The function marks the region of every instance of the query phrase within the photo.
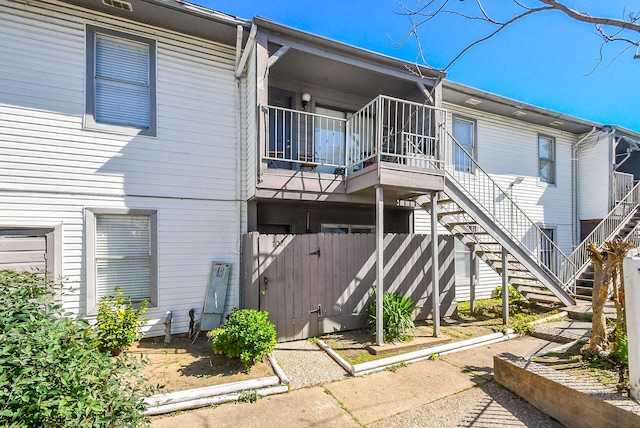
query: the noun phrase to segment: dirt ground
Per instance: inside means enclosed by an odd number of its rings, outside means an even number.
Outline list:
[[[142,373],[148,379],[150,385],[164,385],[160,393],[172,392],[258,378],[275,375],[268,360],[257,364],[252,367],[249,374],[245,372],[243,364],[237,359],[231,359],[221,355],[215,355],[208,339],[203,335],[193,344],[188,342],[186,335],[173,335],[171,344],[165,346],[163,342],[164,337],[144,339],[133,344],[126,352],[135,356],[144,355],[150,360],[150,364],[143,368]]]

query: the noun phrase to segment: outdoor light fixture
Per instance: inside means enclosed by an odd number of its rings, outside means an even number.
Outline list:
[[[303,110],[306,110],[306,108],[311,99],[311,95],[308,93],[303,93],[301,97],[302,101],[302,106]]]
[[[511,188],[515,185],[522,183],[522,182],[524,179],[524,177],[520,176],[518,176],[514,181],[509,184],[509,188]]]

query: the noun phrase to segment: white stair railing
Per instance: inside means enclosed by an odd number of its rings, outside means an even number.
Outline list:
[[[573,263],[541,229],[520,209],[507,192],[503,191],[453,136],[447,133],[452,144],[447,147],[447,160],[445,166],[446,176],[475,203],[478,208],[491,219],[494,224],[510,237],[512,241],[525,251],[534,262],[551,276],[567,292],[573,294],[575,290],[575,282],[569,281],[574,277],[575,267]]]
[[[640,204],[640,183],[639,181],[593,230],[572,252],[569,256],[569,263],[576,268],[574,275],[576,276],[580,274],[590,261],[589,254],[587,248],[590,243],[601,245],[605,242],[614,238],[619,231],[629,220],[638,209]],[[575,280],[575,278],[570,278],[567,280]]]

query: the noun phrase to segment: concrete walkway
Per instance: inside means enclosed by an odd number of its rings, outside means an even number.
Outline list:
[[[346,378],[323,385],[293,390],[286,394],[267,397],[254,403],[227,403],[219,406],[152,418],[152,426],[157,428],[166,427],[312,427],[316,426],[355,427],[363,426],[380,427],[413,427],[482,426],[561,427],[558,423],[507,391],[497,387],[492,383],[493,356],[503,352],[527,356],[559,345],[547,340],[524,336],[520,338],[439,357],[434,360],[421,362],[356,378]],[[294,384],[293,374],[286,373]]]

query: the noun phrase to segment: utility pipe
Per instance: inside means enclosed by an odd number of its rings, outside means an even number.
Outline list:
[[[173,315],[171,311],[167,311],[165,314],[165,319],[164,323],[165,327],[165,333],[164,344],[167,345],[171,343],[171,326]]]
[[[235,157],[236,163],[235,168],[236,172],[235,183],[235,229],[236,235],[234,253],[234,263],[236,267],[236,272],[240,272],[241,248],[241,236],[243,229],[241,222],[242,214],[242,203],[246,208],[246,203],[242,197],[243,192],[241,186],[243,173],[242,168],[243,164],[241,159],[242,133],[242,94],[242,81],[241,77],[244,70],[249,53],[253,51],[253,45],[255,38],[257,27],[253,24],[243,52],[242,50],[242,35],[243,29],[239,25],[237,29],[236,51],[235,94],[235,129],[236,144]],[[233,306],[237,307],[241,307],[240,300],[240,275],[235,275],[235,282],[237,285]]]

